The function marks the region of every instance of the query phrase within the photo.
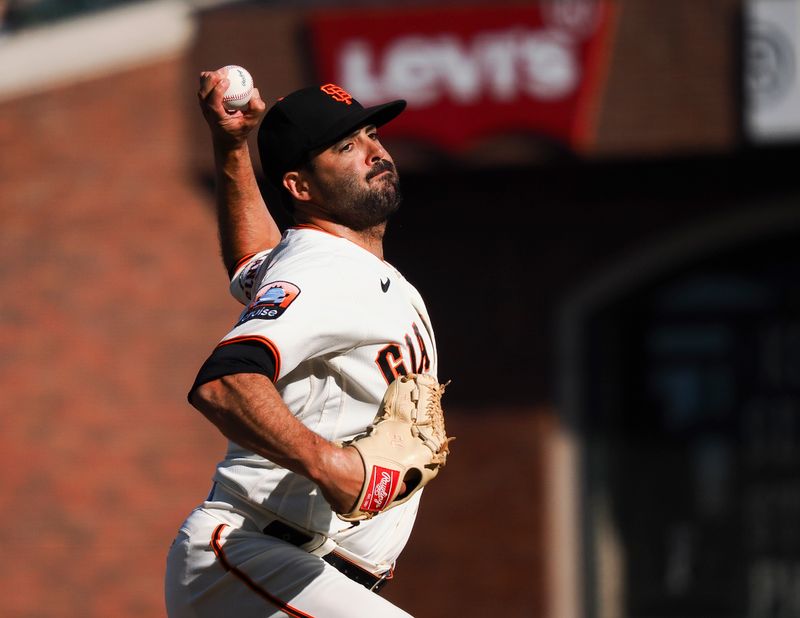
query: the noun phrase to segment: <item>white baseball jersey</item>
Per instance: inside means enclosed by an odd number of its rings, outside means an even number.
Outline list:
[[[387,385],[400,374],[425,372],[437,376],[437,358],[435,340],[426,308],[418,292],[394,267],[350,241],[310,226],[300,226],[287,230],[277,248],[257,254],[240,266],[232,278],[231,293],[246,306],[234,328],[220,341],[221,346],[240,341],[264,346],[275,360],[273,382],[284,401],[297,418],[316,433],[331,441],[345,441],[364,431],[373,420]],[[300,528],[325,535],[377,567],[391,567],[408,539],[417,511],[420,492],[406,503],[354,526],[337,518],[314,483],[230,442],[226,457],[218,466],[214,480]]]

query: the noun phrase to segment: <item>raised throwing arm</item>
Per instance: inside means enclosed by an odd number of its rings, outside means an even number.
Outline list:
[[[203,71],[200,75],[199,101],[202,112],[210,129],[214,151],[216,182],[216,202],[221,252],[225,267],[231,275],[234,267],[243,257],[273,247],[279,242],[281,234],[264,201],[257,183],[248,146],[248,136],[258,127],[267,107],[255,88],[247,107],[232,112],[225,109],[222,103],[223,95],[228,85],[226,69],[215,71]]]

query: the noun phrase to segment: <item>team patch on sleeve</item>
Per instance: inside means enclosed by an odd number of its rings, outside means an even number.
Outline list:
[[[254,258],[254,254],[245,257],[232,269],[234,273],[240,269],[241,265],[250,260],[249,264],[245,266],[236,278],[235,282],[238,286],[241,293],[247,300],[252,300],[252,294],[255,277],[261,265],[267,257],[267,254]]]
[[[260,319],[271,320],[279,318],[300,294],[300,289],[295,284],[285,281],[272,281],[261,286],[255,295],[254,299],[243,313],[237,326],[252,319]]]

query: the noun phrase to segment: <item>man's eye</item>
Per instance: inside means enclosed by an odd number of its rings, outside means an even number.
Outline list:
[[[347,143],[340,146],[340,152],[348,152],[353,149],[351,148],[353,147],[352,143]]]

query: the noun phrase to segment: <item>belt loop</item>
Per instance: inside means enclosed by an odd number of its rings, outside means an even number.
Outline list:
[[[350,579],[363,586],[369,590],[377,593],[383,586],[393,576],[393,568],[379,576],[375,575],[368,571],[334,551],[322,557],[323,560],[335,568]]]
[[[373,592],[378,593],[389,580],[393,579],[394,573],[394,567],[384,573],[369,589]]]
[[[380,575],[376,575],[336,551],[337,545],[333,540],[320,534],[316,534],[298,529],[278,519],[274,519],[264,527],[262,531],[265,535],[272,536],[319,557],[349,578],[376,593],[393,577],[394,567]]]

